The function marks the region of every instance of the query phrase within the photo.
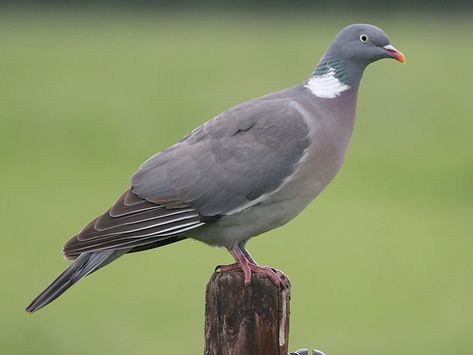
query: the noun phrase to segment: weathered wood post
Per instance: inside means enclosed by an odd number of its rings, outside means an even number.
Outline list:
[[[207,286],[206,293],[205,324],[205,355],[288,355],[288,347],[290,302],[290,282],[282,273],[283,279],[282,286],[278,286],[264,274],[253,274],[251,285],[245,286],[242,272],[220,272],[216,271],[212,276]]]

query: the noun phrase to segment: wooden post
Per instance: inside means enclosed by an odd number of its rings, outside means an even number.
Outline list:
[[[247,286],[244,285],[243,273],[238,271],[232,272],[220,272],[216,271],[212,276],[207,286],[206,293],[205,324],[205,355],[288,355],[288,347],[290,303],[290,281],[282,273],[283,282],[282,287],[277,285],[264,274],[253,274],[251,284]]]

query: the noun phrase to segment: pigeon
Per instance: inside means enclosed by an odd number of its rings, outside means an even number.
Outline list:
[[[393,46],[385,32],[376,26],[365,24],[352,24],[340,31],[308,78],[299,85],[234,106],[194,130],[177,143],[146,160],[131,178],[131,186],[104,214],[97,217],[66,243],[63,249],[64,258],[75,261],[26,307],[27,312],[35,312],[53,301],[75,283],[125,254],[159,247],[191,238],[213,246],[226,247],[237,263],[220,267],[221,271],[239,270],[243,272],[245,285],[251,284],[252,273],[265,273],[276,283],[281,281],[281,276],[275,269],[259,266],[246,250],[246,242],[253,237],[286,224],[302,211],[329,184],[341,167],[350,141],[354,124],[358,89],[365,68],[371,63],[384,58],[392,58],[405,63],[405,56]]]

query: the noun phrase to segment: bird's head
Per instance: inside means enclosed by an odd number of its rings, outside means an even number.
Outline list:
[[[352,24],[340,31],[326,53],[326,57],[333,57],[351,61],[360,65],[365,66],[380,59],[387,58],[392,58],[402,63],[406,61],[405,55],[393,47],[390,42],[389,38],[385,32],[379,28],[375,26],[367,24]]]

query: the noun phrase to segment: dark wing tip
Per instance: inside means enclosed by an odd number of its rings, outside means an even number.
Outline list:
[[[148,201],[127,190],[109,210],[92,221],[75,236],[66,242],[63,248],[63,254],[66,259],[74,259],[83,253],[104,250],[143,250],[168,244],[173,240],[175,241],[184,239],[175,237],[183,237],[185,232],[203,225],[208,221],[202,221],[197,211],[190,207],[172,208]]]

